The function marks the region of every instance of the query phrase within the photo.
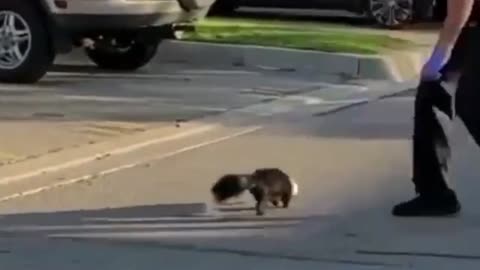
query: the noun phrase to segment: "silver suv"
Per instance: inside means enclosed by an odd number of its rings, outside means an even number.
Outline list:
[[[194,21],[205,16],[214,0],[14,0],[1,0],[0,5],[0,82],[34,83],[43,77],[53,62],[57,54],[68,53],[76,46],[84,47],[86,53],[91,60],[101,68],[120,70],[135,70],[145,65],[155,56],[159,42],[172,34],[176,25]]]

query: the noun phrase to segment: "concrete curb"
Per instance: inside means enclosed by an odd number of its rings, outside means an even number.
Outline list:
[[[428,55],[425,50],[398,52],[375,56],[368,56],[352,54],[340,54],[290,49],[243,45],[232,45],[179,41],[166,41],[160,45],[156,62],[176,62],[200,65],[214,65],[241,66],[279,70],[294,71],[304,73],[339,74],[354,78],[389,80],[399,82],[408,81],[417,76],[423,62]]]

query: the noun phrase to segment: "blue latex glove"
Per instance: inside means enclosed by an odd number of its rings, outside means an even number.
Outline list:
[[[431,56],[427,62],[424,65],[422,69],[421,75],[421,79],[424,81],[428,81],[437,80],[441,78],[441,74],[440,72],[447,62],[450,56],[450,51],[446,49],[442,48],[435,48]]]

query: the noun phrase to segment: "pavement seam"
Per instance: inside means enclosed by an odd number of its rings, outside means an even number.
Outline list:
[[[407,88],[398,90],[391,93],[386,94],[371,98],[367,98],[363,100],[360,100],[356,102],[348,103],[347,105],[335,107],[330,110],[327,110],[322,112],[316,113],[313,114],[314,117],[319,117],[346,110],[360,106],[379,101],[395,97],[415,90],[417,89],[409,87]]]

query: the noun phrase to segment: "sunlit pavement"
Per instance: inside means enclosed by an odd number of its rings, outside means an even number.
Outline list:
[[[285,106],[285,101],[280,100],[260,109],[248,109],[205,121],[219,124],[216,129],[166,145],[159,144],[120,156],[24,180],[15,187],[8,185],[3,188],[20,191],[19,196],[2,203],[0,263],[2,269],[154,269],[161,267],[172,269],[200,268],[204,269],[243,268],[290,269],[295,266],[304,269],[450,269],[455,266],[464,269],[478,269],[479,255],[475,246],[477,230],[475,165],[478,158],[478,151],[460,123],[454,133],[454,182],[464,205],[464,212],[458,218],[438,219],[397,219],[390,216],[390,209],[393,204],[414,195],[410,180],[410,143],[413,96],[406,94],[329,114],[319,113],[322,105],[303,101],[294,106]],[[217,177],[226,172],[250,172],[257,167],[281,167],[296,178],[300,185],[300,195],[294,200],[291,209],[270,209],[265,217],[254,216],[252,199],[247,195],[223,207],[212,204],[208,189]],[[81,176],[95,175],[82,181]]]

